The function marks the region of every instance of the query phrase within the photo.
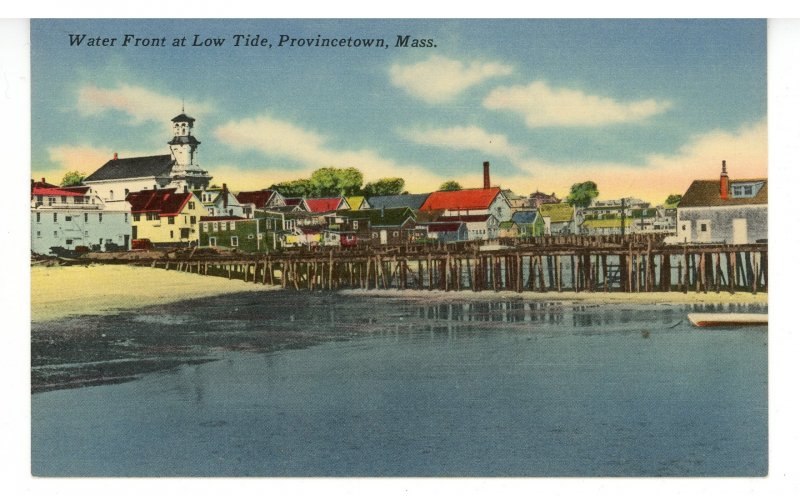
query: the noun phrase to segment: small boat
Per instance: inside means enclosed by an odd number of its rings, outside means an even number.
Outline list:
[[[759,326],[768,324],[768,314],[744,313],[688,313],[688,320],[695,326],[701,327],[722,326]]]

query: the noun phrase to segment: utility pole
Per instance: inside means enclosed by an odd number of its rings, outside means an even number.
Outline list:
[[[621,226],[620,224],[621,231],[621,235],[624,236],[625,234],[625,217],[626,219],[625,210],[625,200],[623,197],[621,200]]]

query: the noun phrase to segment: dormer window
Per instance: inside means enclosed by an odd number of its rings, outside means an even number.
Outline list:
[[[751,198],[755,196],[759,191],[763,184],[759,182],[752,183],[738,183],[731,185],[731,197],[736,198]]]

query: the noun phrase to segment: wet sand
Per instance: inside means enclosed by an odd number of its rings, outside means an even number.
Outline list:
[[[92,266],[31,267],[31,318],[33,322],[42,322],[80,315],[99,315],[154,305],[235,292],[275,290],[276,286],[267,286],[236,280],[148,268],[119,265],[90,265]]]

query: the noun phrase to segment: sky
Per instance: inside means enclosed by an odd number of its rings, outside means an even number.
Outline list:
[[[482,162],[491,162],[492,183],[525,196],[537,190],[565,197],[574,182],[596,181],[601,198],[637,197],[658,204],[672,194],[685,192],[692,180],[717,178],[724,159],[732,179],[767,177],[767,34],[764,20],[269,20],[102,20],[31,20],[31,175],[57,183],[66,171],[93,172],[113,156],[128,157],[169,153],[170,119],[184,111],[196,120],[193,134],[201,141],[197,162],[221,183],[236,191],[266,188],[277,182],[305,177],[319,167],[357,167],[369,182],[384,177],[403,177],[410,193],[434,191],[445,180],[456,180],[466,187],[482,186]],[[381,47],[314,46],[324,40],[383,40]],[[97,38],[116,38],[112,46],[89,46]],[[246,36],[257,44],[266,37],[266,46],[245,46]],[[398,37],[409,37],[408,47],[396,46]],[[411,47],[415,39],[427,46]],[[86,35],[78,46],[75,35]]]

